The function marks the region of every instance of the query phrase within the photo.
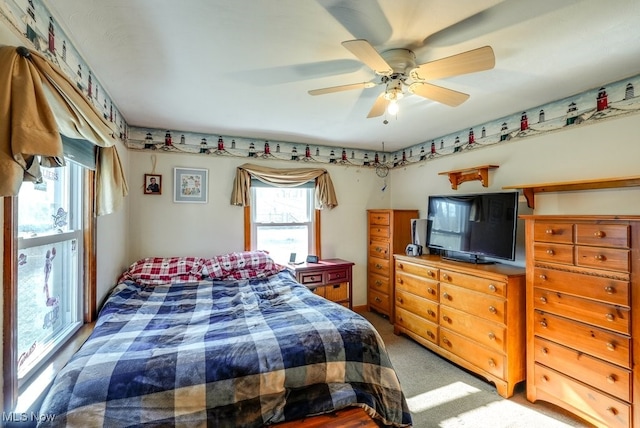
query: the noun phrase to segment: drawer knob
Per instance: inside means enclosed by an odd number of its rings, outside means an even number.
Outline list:
[[[382,269],[383,267],[383,266],[377,263],[375,266],[376,269]]]
[[[618,414],[618,410],[616,408],[610,407],[606,409],[610,414],[614,415],[614,416]]]
[[[495,314],[497,313],[497,309],[495,307],[491,306],[490,305],[488,309],[490,313]]]
[[[433,332],[429,331],[427,331],[427,336],[431,338],[434,338],[435,336]]]
[[[611,286],[608,286],[604,288],[604,291],[608,294],[614,294],[615,290],[615,288]]]
[[[548,382],[549,382],[549,377],[547,375],[543,375],[542,378],[542,379],[545,383]]]
[[[312,281],[317,281],[316,277],[315,276],[311,276],[310,279]]]
[[[404,282],[402,278],[398,278],[397,281],[399,284],[403,284]]]
[[[404,265],[401,263],[399,263],[398,266],[399,269],[404,269]]]
[[[443,337],[442,342],[449,346],[451,346],[451,342],[446,338],[444,338]]]
[[[378,280],[376,280],[375,283],[376,286],[380,286],[382,285],[382,281]]]
[[[541,352],[546,355],[546,353],[547,355],[549,351],[548,348],[544,347],[545,348],[542,348]]]
[[[540,274],[539,277],[539,279],[543,280],[541,281],[545,281],[547,280],[547,276],[543,274]]]
[[[539,299],[541,303],[546,304],[547,302],[547,298],[543,296],[544,297],[540,297],[540,299]]]
[[[554,255],[554,250],[550,249],[547,249],[546,252],[549,255]]]
[[[594,256],[594,259],[598,261],[605,261],[606,259],[607,258],[603,255],[599,254]]]
[[[378,297],[375,297],[375,301],[379,303],[383,301]]]
[[[495,292],[497,291],[497,287],[495,285],[491,284],[488,287],[488,288],[491,292]]]
[[[450,280],[450,276],[446,274],[443,274],[443,279],[448,281]]]
[[[492,332],[491,332],[488,334],[488,338],[491,340],[495,340],[496,338],[495,334]]]
[[[594,233],[594,237],[599,238],[604,238],[606,234],[604,233],[606,232],[601,231],[597,231],[595,232]]]
[[[435,290],[434,289],[429,287],[427,290],[428,293],[433,295],[435,294]]]
[[[450,296],[449,294],[445,292],[444,294],[443,292],[443,298],[449,300],[450,300]]]
[[[444,315],[443,318],[444,321],[446,322],[450,322],[450,318],[448,316]]]
[[[427,272],[428,276],[434,277],[433,276],[435,275],[433,271],[429,270]]]
[[[616,347],[617,346],[613,343],[611,342],[608,342],[606,346],[609,351],[615,351]]]
[[[403,303],[405,302],[403,300],[400,296],[399,298],[398,296],[397,301],[402,304]]]
[[[608,376],[607,377],[607,381],[612,384],[614,384],[617,380],[616,376],[612,374]]]
[[[494,360],[490,358],[488,361],[488,365],[493,368],[497,367],[496,366],[496,364]]]
[[[375,250],[377,252],[382,252],[382,248],[380,247],[376,247]]]
[[[541,321],[540,324],[541,327],[546,328],[547,328],[547,322],[545,321]]]
[[[432,310],[430,309],[427,311],[428,315],[429,315],[433,317],[435,316],[435,312]]]
[[[615,315],[610,313],[607,313],[605,317],[608,321],[614,321],[615,319]]]
[[[554,234],[554,230],[552,229],[546,229],[545,232],[547,235],[552,235]]]

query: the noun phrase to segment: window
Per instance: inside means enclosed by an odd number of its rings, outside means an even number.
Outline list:
[[[5,365],[9,366],[9,374],[5,366],[5,402],[12,409],[17,405],[22,410],[27,410],[40,391],[29,388],[46,371],[51,376],[49,365],[56,352],[71,339],[84,323],[87,316],[96,310],[85,306],[85,302],[95,298],[95,281],[90,280],[89,271],[93,267],[92,233],[88,232],[92,226],[89,203],[92,174],[79,164],[68,162],[67,166],[58,168],[42,168],[44,181],[38,184],[27,182],[23,183],[17,198],[5,198],[5,230],[14,234],[5,232],[5,257],[15,257],[14,262],[5,265],[5,278],[9,277],[9,284],[5,283],[5,299],[15,302],[5,314],[5,330],[12,333],[12,340],[5,342]],[[13,384],[7,389],[6,374],[11,376]]]
[[[309,254],[319,255],[316,231],[319,219],[314,208],[315,185],[313,181],[301,186],[293,187],[276,187],[252,179],[251,188],[251,248],[268,251],[273,259],[281,263],[286,263],[291,253],[297,253],[297,260],[303,260]]]

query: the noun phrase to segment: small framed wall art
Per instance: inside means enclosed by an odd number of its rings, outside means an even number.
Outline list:
[[[162,191],[162,176],[158,174],[144,174],[144,194],[157,195],[161,195]]]
[[[179,203],[207,203],[208,189],[208,169],[186,168],[175,167],[174,170],[174,202]]]

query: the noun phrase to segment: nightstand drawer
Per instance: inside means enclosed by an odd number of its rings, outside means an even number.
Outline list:
[[[325,286],[325,298],[332,301],[337,301],[346,300],[349,298],[348,287],[348,283],[344,283],[340,284],[329,285]]]
[[[325,273],[327,278],[325,282],[330,283],[341,282],[347,280],[348,276],[348,271],[343,269],[339,270],[331,271],[329,271]]]
[[[299,282],[304,285],[323,284],[323,276],[322,272],[305,272],[300,274],[299,275]]]

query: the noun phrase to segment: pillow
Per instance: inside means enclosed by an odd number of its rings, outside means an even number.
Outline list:
[[[132,264],[122,275],[119,282],[125,279],[129,279],[142,284],[159,284],[180,282],[197,281],[202,280],[202,259],[198,257],[169,257],[165,258],[157,257],[152,257],[139,260]]]
[[[236,252],[218,256],[204,261],[204,267],[211,278],[228,280],[233,279],[244,279],[265,278],[281,271],[284,267],[279,265],[272,260],[268,253],[261,251],[247,251],[243,252]]]

